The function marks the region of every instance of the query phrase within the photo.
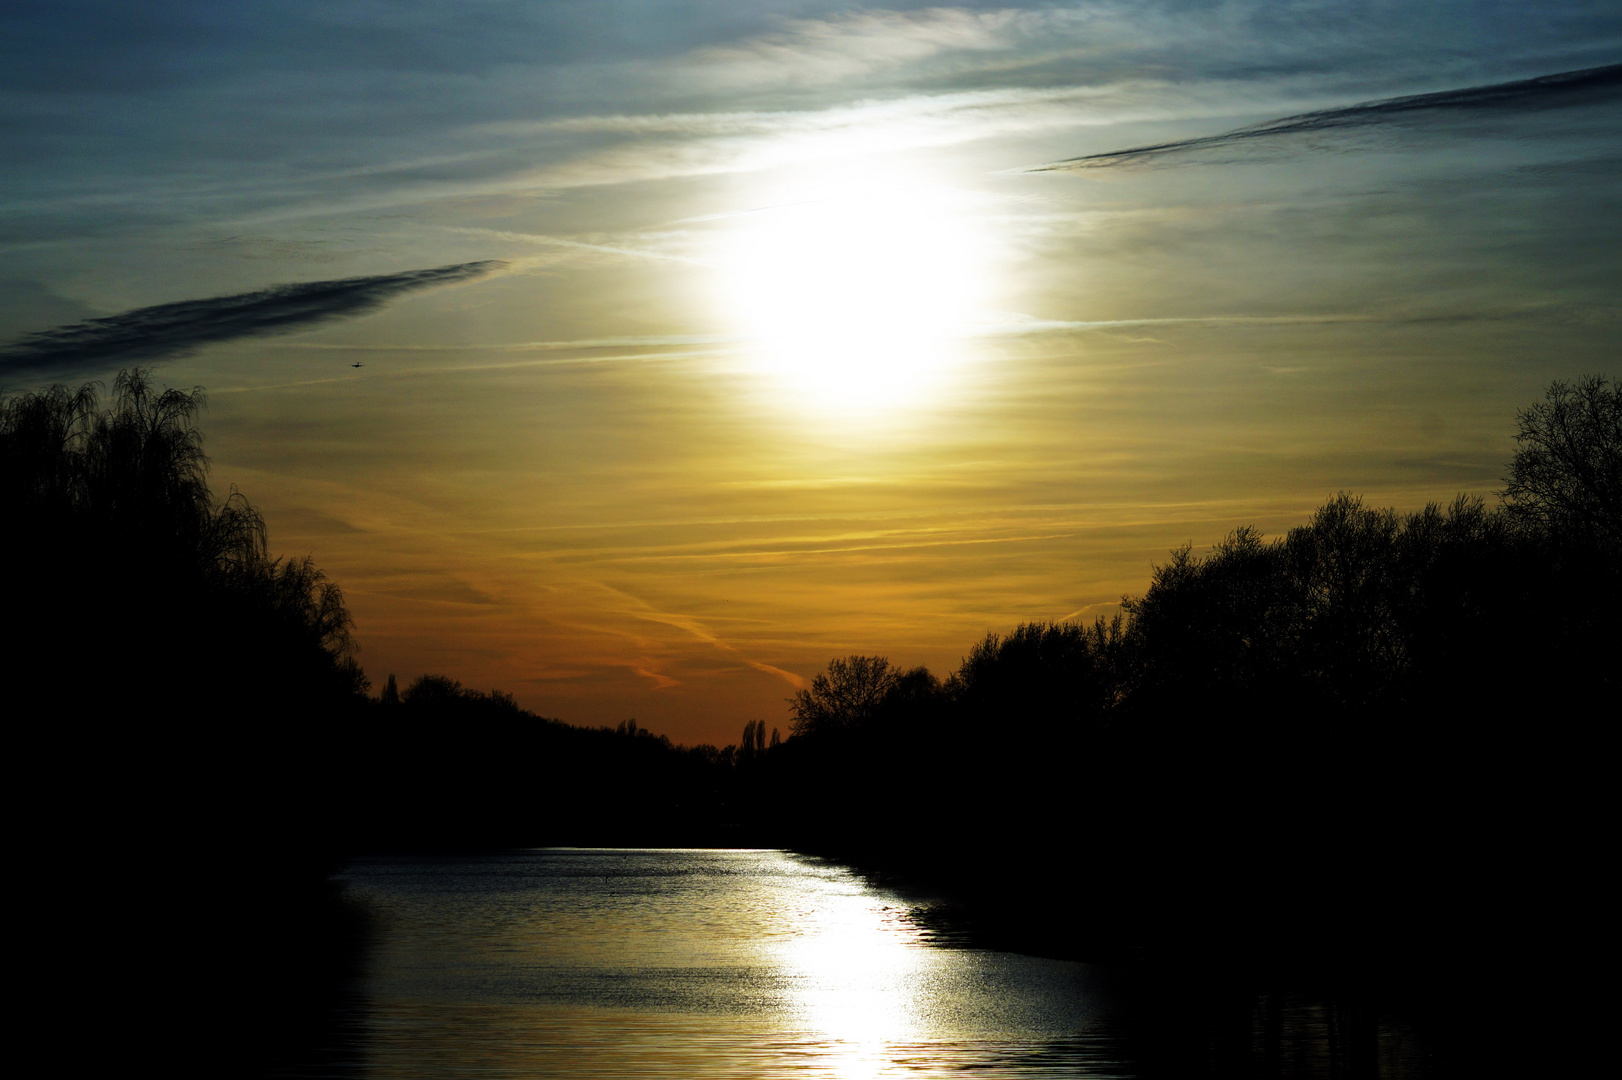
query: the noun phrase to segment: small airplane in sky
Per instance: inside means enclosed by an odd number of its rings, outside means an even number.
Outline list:
[[[357,361],[353,363],[352,362],[351,367],[356,368],[362,368],[364,363]]]

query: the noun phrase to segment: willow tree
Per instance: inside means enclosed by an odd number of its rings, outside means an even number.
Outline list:
[[[206,401],[203,390],[156,389],[146,371],[120,372],[107,408],[95,382],[71,391],[62,386],[0,399],[0,499],[8,524],[0,533],[0,555],[8,572],[7,598],[14,626],[24,639],[18,671],[54,678],[70,689],[133,693],[156,678],[182,674],[193,686],[229,684],[238,679],[306,683],[313,672],[321,683],[359,688],[363,679],[353,661],[352,623],[340,591],[308,558],[272,558],[263,517],[238,491],[217,499],[208,485],[209,462],[196,420]]]

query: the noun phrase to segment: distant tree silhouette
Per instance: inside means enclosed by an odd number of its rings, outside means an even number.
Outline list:
[[[1570,536],[1591,536],[1607,544],[1622,542],[1622,390],[1601,375],[1580,377],[1575,384],[1555,380],[1549,387],[1544,400],[1518,412],[1517,448],[1501,496],[1512,514],[1545,530]]]
[[[1301,636],[1299,593],[1285,571],[1285,554],[1278,543],[1264,543],[1259,532],[1249,527],[1237,529],[1205,556],[1196,556],[1188,545],[1174,551],[1169,562],[1153,567],[1150,588],[1140,597],[1124,599],[1131,661],[1123,676],[1128,699],[1135,714],[1155,716],[1181,727],[1199,717],[1203,726],[1231,724],[1226,708],[1250,702],[1254,695],[1273,695]],[[1204,703],[1202,709],[1190,710],[1194,702]]]
[[[401,695],[401,703],[406,706],[423,707],[441,706],[449,703],[476,699],[478,693],[466,691],[460,682],[447,676],[435,674],[424,674],[412,682]]]
[[[1460,497],[1446,508],[1433,504],[1411,515],[1365,506],[1361,498],[1342,493],[1318,509],[1311,521],[1268,543],[1253,528],[1238,529],[1203,557],[1181,548],[1168,563],[1156,567],[1147,593],[1123,602],[1129,617],[1127,699],[1134,713],[1168,722],[1206,715],[1212,706],[1226,707],[1228,730],[1274,731],[1282,724],[1298,730],[1303,709],[1320,718],[1315,730],[1330,731],[1334,717],[1385,722],[1422,699],[1439,705],[1450,682],[1454,696],[1487,674],[1498,648],[1490,642],[1499,622],[1535,603],[1551,586],[1533,580],[1541,563],[1535,551],[1514,539],[1508,518],[1487,509],[1480,498]]]
[[[799,691],[789,699],[792,716],[791,731],[795,735],[836,731],[858,726],[874,716],[883,700],[897,685],[902,675],[885,657],[853,655],[831,660],[825,671],[814,678],[811,686]]]
[[[738,758],[740,762],[754,760],[766,751],[766,726],[764,720],[749,720],[744,726],[738,746]]]
[[[1027,623],[1004,636],[989,634],[977,644],[947,681],[945,690],[957,707],[973,718],[968,722],[1000,725],[1015,718],[1021,726],[1049,737],[1058,731],[1101,721],[1119,696],[1119,647],[1124,625],[1119,617],[1109,622],[1100,619],[1090,626],[1073,623]]]

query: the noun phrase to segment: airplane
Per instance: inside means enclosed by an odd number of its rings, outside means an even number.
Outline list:
[[[359,368],[363,367],[363,363],[358,361],[351,364],[351,367],[355,368]]]

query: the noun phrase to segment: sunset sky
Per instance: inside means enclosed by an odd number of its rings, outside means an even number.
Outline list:
[[[267,515],[274,551],[312,556],[344,590],[371,679],[441,672],[575,724],[627,719],[682,741],[733,742],[746,719],[787,728],[784,699],[835,655],[877,653],[946,675],[980,636],[1025,622],[1111,615],[1176,545],[1210,545],[1241,524],[1278,535],[1341,489],[1402,510],[1499,488],[1520,408],[1554,379],[1622,371],[1622,7],[1595,3],[1110,3],[938,6],[797,2],[10,2],[0,21],[0,386],[12,393],[150,366],[161,383],[209,390],[203,423],[218,493],[235,485]]]

